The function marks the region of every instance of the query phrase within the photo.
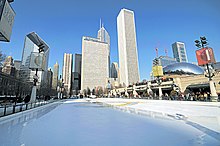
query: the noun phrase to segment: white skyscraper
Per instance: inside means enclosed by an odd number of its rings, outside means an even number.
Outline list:
[[[100,23],[100,28],[98,32],[97,38],[85,37],[82,38],[82,60],[81,81],[81,90],[83,90],[89,88],[92,90],[96,87],[100,87],[105,88],[108,82],[108,81],[110,74],[110,37],[108,33],[101,22]]]
[[[73,56],[74,55],[70,54],[65,53],[64,56],[63,65],[62,76],[63,74],[62,80],[63,78],[64,87],[68,95],[72,94],[71,93],[72,77],[73,60]]]
[[[181,42],[174,42],[176,43],[172,44],[172,46],[174,58],[176,58],[176,61],[179,62],[188,62],[186,51],[185,46],[185,44]]]
[[[119,60],[120,81],[120,83],[126,85],[126,86],[130,84],[135,83],[140,80],[139,74],[138,59],[137,45],[136,38],[136,30],[135,25],[134,12],[130,10],[124,9],[122,9],[119,14],[117,18],[117,22],[118,40]]]

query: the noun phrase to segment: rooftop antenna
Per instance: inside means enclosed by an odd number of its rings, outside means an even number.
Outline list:
[[[159,42],[158,42],[155,48],[156,54],[157,59],[158,57],[158,50]]]
[[[102,26],[102,21],[100,17],[100,30]]]
[[[156,57],[158,58],[158,48],[156,47],[155,49],[156,53]]]

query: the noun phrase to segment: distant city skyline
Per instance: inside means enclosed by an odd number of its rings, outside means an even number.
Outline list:
[[[40,0],[36,2],[34,1],[23,0],[13,2],[11,7],[16,11],[16,15],[10,43],[0,43],[0,50],[8,56],[12,56],[16,60],[21,60],[24,38],[27,34],[33,31],[37,32],[48,44],[50,48],[49,66],[52,67],[57,60],[61,67],[62,63],[63,53],[81,53],[81,38],[85,35],[96,36],[94,29],[99,29],[100,25],[100,17],[105,23],[105,27],[108,31],[111,38],[111,62],[118,62],[117,31],[116,18],[120,9],[125,8],[135,11],[136,24],[137,42],[139,65],[141,80],[146,79],[150,79],[149,74],[151,70],[152,61],[156,56],[155,48],[158,47],[159,55],[165,55],[165,49],[168,49],[168,56],[173,57],[172,50],[172,43],[180,41],[185,43],[186,50],[189,62],[197,62],[194,51],[197,49],[194,44],[194,40],[199,39],[200,36],[206,36],[210,45],[214,50],[215,56],[217,61],[220,61],[220,48],[220,28],[220,9],[220,0],[205,1],[207,0],[201,0],[189,1],[191,0],[181,1],[169,0],[167,1],[157,0],[149,2],[143,1],[130,1],[114,0],[110,2],[101,3],[99,0],[90,1],[86,1],[86,7],[83,7],[85,2],[66,0],[61,8],[60,4],[49,1],[44,1]],[[40,7],[41,11],[33,11],[34,9],[38,10]],[[110,7],[114,4],[114,8]],[[28,4],[32,7],[27,7]]]

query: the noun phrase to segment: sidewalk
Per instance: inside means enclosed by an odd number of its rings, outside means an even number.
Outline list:
[[[147,116],[163,118],[170,118],[183,121],[193,126],[198,129],[202,130],[205,132],[216,132],[220,140],[220,102],[206,102],[184,101],[180,101],[158,100],[154,100],[132,99],[110,98],[98,98],[96,99],[90,99],[90,102],[98,102],[108,106],[111,106],[115,108],[129,112],[140,114]]]

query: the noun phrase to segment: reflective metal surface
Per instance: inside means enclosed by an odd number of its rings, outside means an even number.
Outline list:
[[[179,75],[186,74],[190,75],[195,74],[204,74],[204,70],[198,66],[193,64],[184,62],[179,62],[181,63],[177,63],[171,64],[167,66],[166,66],[163,68],[164,74],[177,74]]]

